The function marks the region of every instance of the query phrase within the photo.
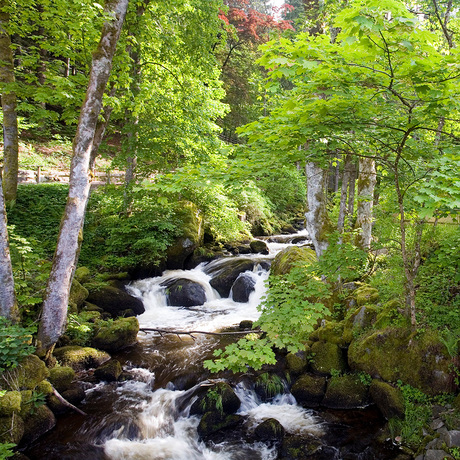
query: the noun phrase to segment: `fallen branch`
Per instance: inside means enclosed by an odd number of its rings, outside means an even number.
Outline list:
[[[59,393],[53,386],[53,393],[61,403],[65,406],[74,410],[78,413],[82,415],[87,415],[87,414],[72,404],[59,394]]]
[[[242,331],[220,332],[196,331],[186,331],[168,330],[152,328],[140,328],[139,330],[143,332],[156,332],[163,336],[163,334],[186,335],[188,335],[194,339],[196,338],[192,334],[201,334],[217,336],[236,335],[242,335],[240,334],[246,335],[250,333],[256,333],[260,334],[265,331],[257,330]]]

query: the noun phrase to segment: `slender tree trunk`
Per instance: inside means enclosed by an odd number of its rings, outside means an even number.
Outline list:
[[[48,282],[38,334],[38,352],[42,354],[49,353],[65,329],[69,294],[79,248],[79,241],[90,188],[89,177],[89,163],[98,117],[101,110],[103,94],[110,74],[113,58],[128,6],[128,0],[107,0],[105,8],[111,18],[104,23],[101,36],[101,40],[96,51],[93,55],[92,64],[86,97],[82,107],[76,134],[73,145],[73,155],[71,163],[68,198],[62,221],[50,276]]]
[[[358,194],[357,217],[356,226],[359,230],[359,234],[357,240],[358,246],[366,249],[370,249],[372,232],[374,191],[376,182],[376,177],[375,160],[371,158],[360,157],[359,162]]]
[[[0,176],[0,315],[9,319],[13,322],[19,322],[19,311],[15,295],[13,274],[9,249],[8,233],[7,228],[7,221],[2,183],[2,180]]]
[[[352,158],[351,154],[347,154],[344,163],[344,167],[342,177],[341,193],[339,211],[338,222],[337,227],[340,233],[343,231],[345,223],[345,219],[347,212],[347,192],[350,180],[352,169]]]
[[[15,92],[4,87],[15,82],[14,72],[13,57],[11,46],[11,42],[7,27],[9,20],[9,13],[5,12],[5,9],[8,4],[8,0],[0,0],[0,84],[2,88],[1,101],[2,99],[3,123],[4,155],[3,174],[3,182],[4,198],[6,203],[14,202],[16,199],[18,179],[18,131],[16,105],[17,106]]]
[[[353,163],[351,163],[350,166],[349,188],[348,197],[348,204],[347,208],[348,220],[348,225],[350,229],[353,229],[354,210],[355,188],[356,178],[357,174],[356,169],[356,165]]]
[[[326,249],[328,245],[327,238],[327,234],[330,229],[330,223],[327,211],[327,197],[326,193],[328,174],[328,170],[320,167],[314,163],[310,162],[306,164],[307,188],[307,211],[305,214],[307,231],[309,232],[309,236],[313,243],[318,259]]]

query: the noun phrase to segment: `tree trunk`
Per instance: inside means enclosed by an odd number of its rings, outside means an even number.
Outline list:
[[[350,166],[349,188],[348,197],[348,204],[347,208],[348,220],[348,225],[350,229],[353,229],[354,209],[355,190],[356,176],[356,165],[353,163],[351,163]]]
[[[359,234],[357,238],[357,245],[365,249],[370,249],[372,232],[374,191],[376,182],[376,178],[375,159],[364,157],[360,157],[359,162],[358,195],[357,215],[356,228],[359,229]]]
[[[4,198],[6,203],[14,202],[16,199],[18,179],[18,131],[16,105],[16,94],[11,89],[3,89],[1,97],[2,101],[3,121],[4,153],[3,176],[3,182]],[[11,46],[11,42],[7,27],[9,20],[9,13],[5,12],[5,9],[8,4],[7,0],[0,0],[0,84],[4,87],[15,82],[14,72],[13,57]]]
[[[9,249],[5,204],[1,176],[0,179],[0,315],[9,319],[14,323],[19,321],[19,312],[16,300],[14,286],[14,281],[12,268]]]
[[[340,233],[343,231],[345,223],[345,219],[347,212],[347,192],[352,172],[352,158],[351,154],[347,154],[345,159],[343,173],[342,178],[341,193],[339,211],[338,222],[337,227]]]
[[[309,236],[313,243],[317,257],[319,258],[327,248],[328,244],[327,239],[327,233],[330,228],[330,224],[327,211],[327,198],[326,191],[328,175],[328,170],[320,167],[314,163],[310,162],[306,164],[307,188],[307,211],[305,214],[307,231],[309,232]]]
[[[100,41],[96,51],[93,55],[92,64],[86,96],[82,108],[75,138],[73,144],[73,154],[70,171],[69,188],[68,198],[62,221],[55,254],[46,292],[38,334],[38,352],[42,354],[49,353],[65,329],[69,294],[73,275],[77,260],[79,244],[90,187],[89,178],[89,163],[98,117],[101,110],[103,94],[111,71],[112,61],[128,6],[128,0],[107,0],[105,10],[112,17],[104,23]]]

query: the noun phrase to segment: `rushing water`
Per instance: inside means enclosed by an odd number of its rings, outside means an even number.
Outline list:
[[[249,436],[228,434],[221,442],[205,444],[198,436],[199,417],[189,414],[199,386],[209,385],[208,376],[202,367],[202,360],[210,357],[213,349],[222,343],[218,337],[195,333],[191,336],[153,333],[139,333],[139,345],[116,356],[122,362],[128,381],[115,383],[88,383],[83,409],[89,414],[85,417],[72,414],[61,419],[56,430],[27,452],[31,459],[66,460],[141,460],[145,459],[166,460],[273,460],[277,458],[277,449],[272,445],[256,442]],[[231,258],[225,258],[185,271],[181,270],[167,271],[160,277],[136,281],[129,288],[132,294],[142,299],[146,312],[138,317],[141,328],[182,331],[214,331],[236,325],[242,320],[255,320],[258,316],[257,307],[265,291],[264,281],[268,278],[267,261],[288,245],[306,243],[306,233],[304,232],[267,241],[270,251],[269,256],[253,255],[237,256],[253,261],[253,268],[245,274],[253,279],[254,289],[246,303],[232,301],[232,297],[222,299],[210,284],[211,277],[224,268]],[[238,414],[244,417],[244,431],[250,434],[264,419],[275,418],[280,422],[288,435],[324,437],[329,429],[323,418],[297,405],[292,395],[287,391],[268,402],[261,402],[250,383],[241,380],[234,388],[241,402]],[[199,284],[204,290],[207,299],[203,305],[185,308],[168,306],[167,283],[177,279],[187,279]],[[331,425],[338,427],[343,437],[349,428],[330,414]],[[338,450],[333,447],[330,456],[321,458],[339,459]],[[349,458],[366,459],[375,457],[358,456]]]

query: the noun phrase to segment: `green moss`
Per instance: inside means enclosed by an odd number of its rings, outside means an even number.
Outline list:
[[[314,342],[311,348],[313,356],[312,367],[313,371],[323,375],[329,375],[333,370],[343,372],[346,368],[346,363],[341,349],[338,345],[328,342],[321,342]]]
[[[18,444],[22,438],[24,433],[24,423],[23,418],[15,414],[14,416],[4,417],[0,417],[0,443],[11,443]]]
[[[21,408],[22,397],[20,391],[8,391],[2,396],[0,396],[0,415],[1,417],[14,415],[12,413],[19,413]]]
[[[332,343],[341,346],[346,346],[349,342],[345,341],[343,336],[345,324],[343,321],[339,322],[333,321],[325,321],[323,325],[318,328],[310,335],[310,339],[316,341],[320,341]]]
[[[21,408],[20,413],[19,415],[23,418],[25,418],[32,410],[34,406],[33,405],[33,391],[31,390],[25,390],[21,391]]]
[[[47,396],[53,393],[53,388],[50,382],[46,380],[44,380],[38,384],[36,388],[36,391]]]
[[[405,316],[401,313],[402,309],[401,301],[394,299],[387,302],[380,311],[377,316],[374,326],[377,329],[383,329],[387,327],[393,326],[400,327],[410,327],[410,322],[409,318]]]
[[[329,379],[325,395],[322,404],[327,407],[337,409],[347,409],[364,407],[368,402],[368,389],[366,385],[362,383],[358,376],[350,374],[347,375],[335,376]]]
[[[89,281],[91,277],[91,272],[89,268],[83,266],[78,268],[77,268],[75,272],[74,279],[75,280],[82,284],[89,282]]]
[[[293,353],[289,353],[286,357],[286,362],[287,368],[290,373],[294,375],[298,375],[302,373],[307,369],[308,363],[306,354],[305,350],[301,352]]]
[[[139,324],[137,318],[133,317],[121,318],[106,326],[102,327],[93,339],[92,343],[95,347],[106,351],[113,352],[134,344],[137,340],[137,336],[139,329]]]
[[[10,390],[14,390],[33,389],[37,386],[39,382],[47,378],[49,374],[49,372],[44,362],[34,355],[28,355],[23,360],[16,368],[6,373],[0,377],[0,383],[3,388]]]
[[[354,292],[354,296],[356,300],[358,306],[374,304],[378,302],[379,296],[378,290],[368,285],[363,285]]]
[[[62,366],[68,366],[77,371],[100,366],[101,364],[110,359],[110,355],[108,353],[88,347],[72,346],[67,346],[54,350],[54,355]]]
[[[283,275],[288,273],[297,262],[303,262],[309,264],[315,263],[317,259],[315,253],[312,249],[308,248],[301,248],[294,246],[283,250],[278,253],[272,263],[270,271],[272,275]]]
[[[76,310],[81,307],[88,296],[89,293],[87,289],[80,284],[81,283],[74,278],[71,288],[69,298],[69,305],[72,310]]]
[[[122,372],[122,367],[119,361],[112,359],[95,370],[94,375],[97,379],[104,381],[108,381],[109,382],[118,380]]]
[[[404,398],[400,389],[393,386],[388,383],[377,380],[373,380],[369,389],[371,398],[387,420],[394,418],[404,418],[405,407]]]
[[[75,371],[71,367],[65,366],[58,366],[50,369],[50,375],[48,378],[49,381],[59,393],[61,393],[69,388],[71,384],[75,377]]]
[[[291,389],[293,395],[300,404],[306,407],[318,407],[324,397],[326,386],[326,379],[327,378],[308,374],[304,374],[295,382]]]

